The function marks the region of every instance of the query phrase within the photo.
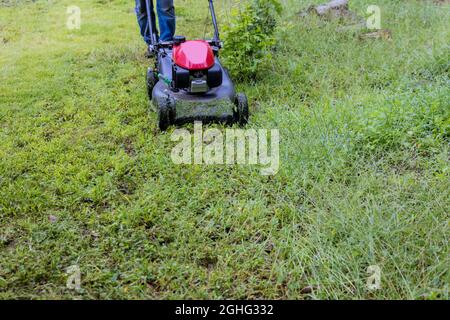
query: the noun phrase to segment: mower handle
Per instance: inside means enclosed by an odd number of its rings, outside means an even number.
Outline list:
[[[214,41],[218,47],[219,45],[220,47],[220,37],[219,32],[218,25],[217,21],[214,7],[213,0],[209,0],[209,8],[211,13],[212,21],[214,28]]]
[[[145,0],[147,17],[147,21],[148,21],[147,25],[149,30],[150,36],[150,42],[153,50],[155,46],[157,43],[155,30],[153,30],[152,15],[151,15],[153,7],[153,0]],[[152,7],[150,7],[150,1],[152,1]]]
[[[153,26],[151,17],[152,10],[151,12],[150,1],[154,0],[145,0],[146,6],[146,10],[148,23],[148,27],[150,35],[150,46],[152,51],[156,51],[160,45],[156,38],[156,33],[154,29],[153,31]],[[211,42],[214,45],[219,48],[221,47],[220,37],[217,20],[214,7],[213,0],[208,0],[209,4],[209,8],[211,15],[213,25],[214,29],[214,36]],[[167,42],[161,43],[161,47],[166,47],[174,42],[171,41]]]

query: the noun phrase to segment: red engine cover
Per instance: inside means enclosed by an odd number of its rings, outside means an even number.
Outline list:
[[[193,40],[191,41],[187,41],[180,44],[174,46],[173,53],[173,60],[175,64],[185,69],[192,70],[203,70],[211,68],[215,63],[213,50],[207,42],[202,40]]]

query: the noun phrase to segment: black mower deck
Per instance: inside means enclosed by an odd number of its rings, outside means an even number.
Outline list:
[[[207,93],[197,94],[190,93],[184,90],[172,90],[166,82],[159,80],[154,87],[152,93],[152,101],[155,111],[158,111],[161,104],[168,103],[172,109],[171,124],[182,124],[192,122],[198,120],[205,122],[221,122],[230,123],[234,122],[236,109],[235,100],[235,91],[234,86],[227,71],[221,67],[223,75],[222,85],[218,87],[210,89]],[[172,80],[172,69],[171,50],[164,50],[165,52],[158,56],[158,64],[161,72],[167,80]],[[218,58],[215,59],[218,63]]]

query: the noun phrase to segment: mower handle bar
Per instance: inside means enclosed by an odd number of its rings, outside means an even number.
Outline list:
[[[214,7],[213,0],[209,0],[209,8],[211,13],[212,21],[214,29],[214,43],[215,41],[217,46],[218,45],[220,44],[220,38],[218,26],[216,16]]]
[[[146,4],[146,11],[148,19],[148,27],[150,34],[150,39],[152,50],[156,50],[159,45],[156,38],[156,33],[154,29],[153,31],[153,25],[151,19],[151,14],[150,1],[154,1],[152,0],[145,0]],[[214,7],[213,0],[208,0],[209,2],[209,10],[211,14],[212,21],[214,29],[214,39],[213,37],[212,43],[216,46],[220,48],[220,38],[217,20]],[[167,42],[161,43],[161,47],[165,47],[172,43],[171,41]]]
[[[155,12],[153,11],[155,10],[151,10],[150,3],[150,1],[154,1],[152,0],[145,0],[146,5],[147,21],[148,22],[147,25],[148,29],[149,29],[151,46],[153,47],[155,46],[157,42],[156,39],[156,34],[154,29],[153,31],[152,14],[151,16],[152,11]],[[153,5],[152,8],[153,9]]]

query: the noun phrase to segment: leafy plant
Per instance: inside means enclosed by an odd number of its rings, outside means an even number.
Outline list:
[[[232,18],[230,24],[224,27],[224,36],[225,48],[223,51],[224,59],[227,66],[235,78],[242,79],[254,78],[261,67],[269,62],[271,58],[271,51],[275,43],[274,34],[277,28],[277,17],[281,12],[282,7],[278,0],[253,0],[246,4],[243,9],[237,10],[232,12]]]

